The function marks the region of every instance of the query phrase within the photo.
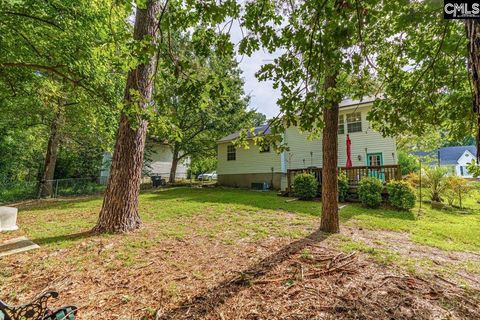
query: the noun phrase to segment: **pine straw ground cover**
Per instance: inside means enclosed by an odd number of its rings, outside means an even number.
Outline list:
[[[274,194],[237,190],[176,188],[142,193],[140,209],[145,226],[137,232],[125,235],[92,235],[87,231],[94,225],[101,203],[101,197],[36,202],[20,206],[19,224],[22,229],[16,233],[0,234],[0,241],[24,234],[42,246],[39,250],[0,259],[0,299],[15,303],[27,301],[44,289],[54,289],[60,291],[60,299],[54,304],[74,304],[80,307],[78,319],[480,319],[480,290],[480,208],[471,200],[471,210],[463,213],[426,210],[420,214],[395,212],[387,209],[369,210],[350,204],[342,210],[342,234],[329,236],[318,232],[320,202],[288,202]]]

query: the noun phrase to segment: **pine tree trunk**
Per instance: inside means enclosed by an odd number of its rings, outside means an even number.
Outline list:
[[[340,231],[339,227],[338,204],[338,180],[337,176],[338,154],[338,122],[339,106],[337,101],[324,110],[324,123],[322,145],[323,156],[322,175],[322,213],[320,230],[329,233],[337,233]],[[325,90],[336,87],[336,76],[328,76],[325,85]]]
[[[147,126],[147,121],[139,116],[135,125],[132,124],[132,119],[122,112],[112,162],[110,174],[103,204],[97,224],[94,229],[95,232],[127,232],[140,228],[141,222],[138,212],[138,199],[140,187]],[[157,56],[150,56],[148,63],[141,64],[129,72],[124,97],[124,102],[126,106],[137,103],[143,108],[147,108],[151,100],[153,89],[153,78]],[[137,8],[134,31],[134,39],[141,40],[147,36],[156,40],[158,28],[158,18],[161,6],[159,0],[149,0],[146,9]],[[132,91],[139,94],[140,98],[131,95]]]
[[[480,150],[480,23],[478,20],[468,19],[465,22],[465,26],[466,34],[468,41],[468,54],[469,52],[468,67],[469,71],[471,80],[473,96],[473,109],[476,115],[476,140],[477,150]],[[477,164],[480,160],[480,152],[477,152]]]
[[[50,128],[50,134],[47,146],[47,150],[45,160],[44,169],[39,189],[39,193],[41,197],[52,197],[54,194],[53,186],[53,182],[57,159],[60,142],[60,131],[63,124],[63,112],[61,102],[59,102],[58,109],[54,116]]]
[[[171,170],[170,168],[169,183],[175,183],[177,167],[178,165],[178,159],[179,153],[176,147],[174,147],[173,152]]]

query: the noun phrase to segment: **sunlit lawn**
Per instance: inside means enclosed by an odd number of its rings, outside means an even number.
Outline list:
[[[288,236],[294,238],[303,237],[318,226],[321,207],[321,202],[286,201],[288,198],[278,197],[274,192],[259,192],[235,189],[191,188],[173,188],[143,192],[140,198],[140,213],[145,226],[156,227],[155,238],[172,237],[180,238],[194,235],[202,235],[218,238],[227,243],[244,238],[253,239],[262,239],[269,236]],[[422,212],[416,208],[410,212],[402,212],[386,208],[367,209],[358,204],[348,204],[340,211],[342,224],[366,228],[399,231],[409,233],[412,240],[418,243],[430,245],[446,250],[480,251],[480,205],[476,201],[477,193],[466,201],[469,210],[442,211],[430,209],[428,204],[424,204]],[[79,237],[73,236],[94,226],[102,201],[100,196],[85,198],[41,202],[20,209],[19,222],[22,232],[45,245],[58,246],[68,246],[70,242],[77,241]],[[9,235],[1,235],[2,240]]]

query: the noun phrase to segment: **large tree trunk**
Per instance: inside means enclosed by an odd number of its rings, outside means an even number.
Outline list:
[[[320,230],[329,233],[339,233],[338,198],[338,180],[337,176],[338,154],[338,121],[339,107],[338,102],[336,102],[324,109],[324,122],[322,146],[323,154],[322,177],[322,213]],[[325,88],[326,91],[336,87],[336,75],[326,77]]]
[[[469,56],[468,67],[472,84],[473,100],[473,109],[476,115],[476,140],[477,150],[480,150],[480,23],[478,20],[468,19],[465,22],[466,35],[468,40],[468,48]],[[477,152],[477,164],[480,160],[480,152]]]
[[[63,109],[61,104],[59,101],[58,109],[53,118],[50,128],[50,134],[47,146],[47,150],[46,154],[44,167],[43,174],[41,179],[39,193],[41,197],[52,197],[54,194],[53,182],[58,153],[60,142],[60,131],[63,125]]]
[[[113,156],[110,174],[103,204],[97,224],[94,229],[95,232],[127,232],[140,228],[141,222],[138,212],[138,198],[140,187],[147,126],[147,121],[139,115],[133,125],[131,117],[122,112]],[[143,110],[150,104],[153,88],[153,78],[155,70],[155,65],[158,57],[154,55],[149,58],[147,63],[138,65],[135,69],[129,72],[124,97],[124,102],[128,109],[130,105],[138,103]],[[137,8],[134,31],[134,40],[141,40],[147,37],[156,41],[158,28],[158,19],[161,7],[159,0],[148,0],[146,9]]]
[[[177,168],[179,159],[179,153],[176,147],[174,147],[173,150],[172,161],[169,178],[169,183],[175,183],[176,175]]]

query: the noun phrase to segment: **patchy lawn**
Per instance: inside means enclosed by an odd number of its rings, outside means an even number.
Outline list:
[[[155,319],[155,314],[161,319],[308,319],[316,317],[327,319],[377,318],[430,319],[480,319],[478,308],[480,300],[480,206],[474,201],[468,202],[469,210],[448,212],[425,209],[419,214],[417,208],[410,213],[384,209],[370,210],[351,203],[341,210],[342,234],[329,236],[317,232],[321,204],[317,202],[288,202],[272,193],[227,189],[201,189],[176,188],[144,192],[139,202],[144,228],[128,235],[92,235],[88,231],[95,223],[102,199],[95,197],[34,202],[20,207],[19,222],[22,231],[0,235],[0,241],[25,234],[41,246],[39,250],[0,259],[0,298],[15,303],[24,302],[48,287],[61,292],[59,303],[70,303],[80,306],[79,319]]]

